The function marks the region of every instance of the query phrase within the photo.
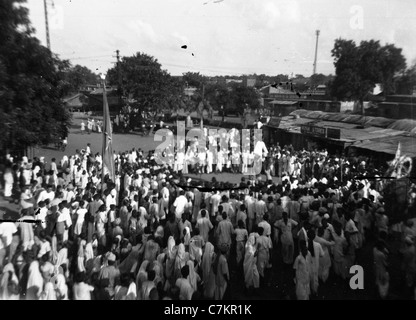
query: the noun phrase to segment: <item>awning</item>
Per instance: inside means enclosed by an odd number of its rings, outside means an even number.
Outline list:
[[[273,128],[279,128],[279,126],[281,122],[282,118],[280,117],[272,117],[266,125],[267,126]]]
[[[415,149],[416,141],[416,136],[405,136],[402,135],[398,136],[394,136],[381,138],[372,140],[368,140],[361,142],[352,143],[352,147],[369,150],[377,152],[390,154],[395,155],[397,149],[399,141],[401,145],[401,154],[409,156],[415,159],[416,155],[416,147]]]
[[[276,105],[287,105],[289,106],[294,105],[299,103],[296,101],[284,101],[274,100],[270,102],[269,103],[269,104]]]

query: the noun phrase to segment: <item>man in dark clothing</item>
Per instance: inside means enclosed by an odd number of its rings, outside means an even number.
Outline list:
[[[167,239],[172,235],[176,243],[179,243],[180,239],[180,234],[178,222],[177,222],[175,214],[171,213],[170,212],[168,222],[166,223],[164,235],[165,235],[165,240],[167,244]]]

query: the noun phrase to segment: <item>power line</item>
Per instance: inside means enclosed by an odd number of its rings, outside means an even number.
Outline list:
[[[95,56],[81,57],[77,57],[71,58],[73,57],[66,58],[64,59],[73,60],[79,60],[86,59],[101,58],[108,57],[108,55],[104,55],[100,56]]]

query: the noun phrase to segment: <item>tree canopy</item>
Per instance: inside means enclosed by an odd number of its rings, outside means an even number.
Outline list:
[[[172,77],[167,71],[162,69],[160,63],[152,56],[139,52],[134,55],[129,57],[123,57],[119,65],[122,81],[122,85],[125,95],[130,97],[135,100],[133,107],[142,108],[149,111],[160,112],[168,108],[175,108],[182,103],[179,98],[183,93],[183,84]],[[118,74],[117,65],[109,70],[107,75],[111,84],[115,85],[118,84]]]
[[[186,72],[188,73],[184,73],[182,79],[185,84],[186,85],[190,87],[201,88],[202,88],[202,85],[207,83],[208,77],[205,76],[200,74],[199,72],[195,73],[196,72]]]
[[[406,65],[405,59],[401,53],[402,49],[398,48],[390,44],[381,47],[380,42],[375,40],[363,41],[357,46],[353,40],[337,39],[331,52],[334,59],[334,64],[336,69],[336,73],[335,77],[331,83],[331,94],[338,99],[356,100],[363,104],[364,99],[377,83],[382,83],[385,94],[392,93],[394,89],[394,78],[397,73],[405,69]]]
[[[40,44],[39,40],[32,36],[33,31],[28,18],[28,10],[21,5],[25,0],[3,0],[0,5],[0,63],[0,149],[22,154],[27,147],[39,144],[46,144],[52,141],[56,137],[67,135],[70,122],[70,114],[66,110],[62,99],[68,92],[68,84],[65,80],[65,72],[70,66],[69,61],[62,61],[48,49]]]
[[[242,112],[246,105],[253,109],[260,107],[259,94],[255,88],[245,86],[244,84],[236,83],[225,84],[225,82],[217,81],[209,81],[209,78],[198,73],[187,72],[183,74],[183,80],[187,85],[195,87],[197,89],[192,99],[194,102],[195,106],[200,106],[202,101],[208,106],[218,110],[223,106],[228,109],[240,108]]]
[[[415,63],[407,69],[402,75],[398,76],[396,82],[395,81],[396,87],[396,93],[399,94],[406,95],[410,95],[412,94],[414,89],[416,89],[416,63]]]
[[[85,85],[91,84],[89,85],[94,85],[100,83],[100,79],[98,75],[94,73],[88,68],[84,66],[78,65],[74,65],[76,66],[71,67],[66,71],[65,75],[65,79],[68,83],[70,92],[77,92],[82,89]]]

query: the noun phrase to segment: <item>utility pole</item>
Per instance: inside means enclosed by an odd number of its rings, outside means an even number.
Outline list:
[[[119,102],[119,106],[122,107],[122,94],[123,96],[122,83],[121,71],[120,60],[120,51],[118,50],[116,50],[117,65],[118,83],[118,88]]]
[[[49,27],[48,18],[47,4],[47,0],[44,0],[44,8],[45,18],[46,34],[47,46],[49,50],[51,50],[50,41]]]
[[[202,105],[202,109],[199,111],[201,112],[200,117],[200,127],[202,131],[203,129],[203,114],[205,107],[205,85],[206,84],[202,83],[202,102],[201,100]]]
[[[313,67],[313,75],[316,74],[317,59],[318,47],[318,41],[320,33],[320,30],[316,30],[316,40],[315,55]]]

